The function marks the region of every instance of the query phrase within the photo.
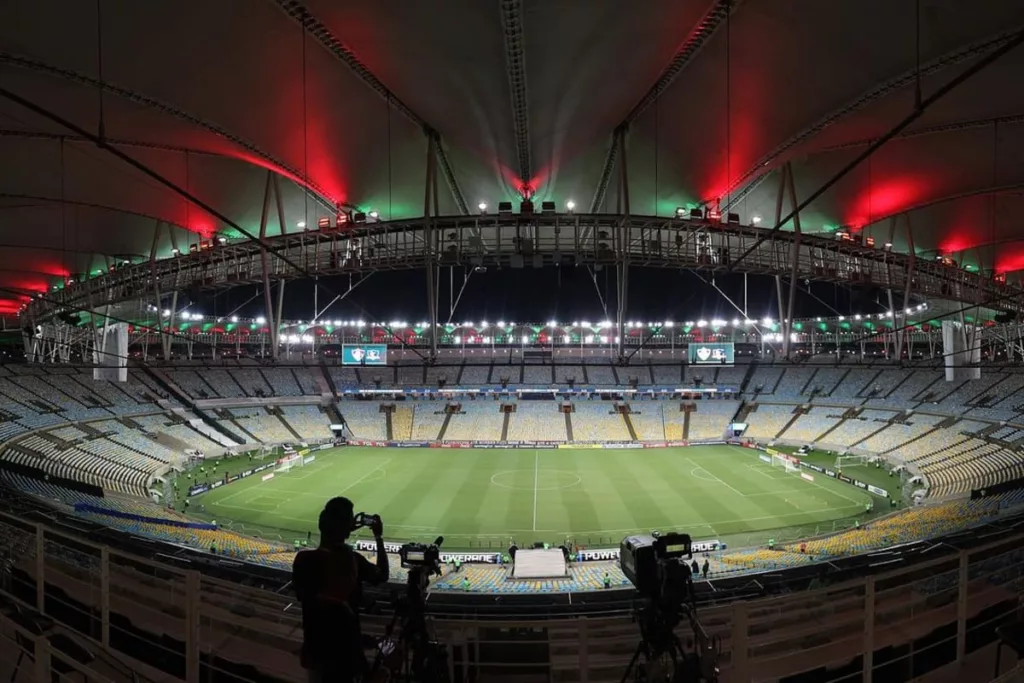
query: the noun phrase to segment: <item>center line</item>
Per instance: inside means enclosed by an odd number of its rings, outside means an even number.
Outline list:
[[[535,450],[535,473],[534,490],[533,513],[533,530],[537,531],[537,511],[538,489],[538,477],[539,471],[538,467],[539,457],[539,451]]]

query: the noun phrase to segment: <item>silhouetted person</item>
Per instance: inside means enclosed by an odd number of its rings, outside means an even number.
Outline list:
[[[706,580],[708,575],[710,566],[709,561],[706,557],[701,569],[702,578]]]
[[[698,577],[700,573],[700,566],[697,559],[693,559],[691,567],[692,575],[694,577]]]
[[[308,670],[310,683],[342,683],[360,679],[367,669],[359,618],[359,607],[362,583],[381,584],[389,577],[388,559],[384,549],[381,522],[371,526],[377,545],[376,567],[346,543],[354,524],[353,504],[348,498],[336,497],[327,502],[319,517],[320,547],[299,552],[294,560],[292,580],[297,597],[302,606],[303,627],[302,666]]]

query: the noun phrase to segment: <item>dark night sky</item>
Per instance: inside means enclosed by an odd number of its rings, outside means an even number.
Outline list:
[[[532,322],[585,320],[600,321],[605,315],[596,288],[586,268],[548,268],[541,269],[497,270],[472,274],[451,320],[525,321]],[[631,270],[627,319],[648,320],[732,319],[740,314],[708,283],[689,270],[635,269]],[[402,320],[413,322],[427,318],[426,282],[423,270],[375,273],[343,301],[336,303],[321,317],[329,319]],[[884,295],[878,291],[849,289],[824,283],[807,286],[800,282],[796,295],[797,318],[883,311]],[[213,297],[203,296],[191,309],[209,315],[228,315],[240,306],[237,315],[255,317],[264,314],[262,291],[254,287],[240,287]],[[773,277],[749,276],[747,286],[749,316],[758,319],[768,316],[779,318]],[[286,285],[285,319],[309,320],[313,317],[314,301],[312,282],[298,281]],[[322,307],[348,288],[348,277],[322,278],[317,304]],[[743,307],[743,275],[719,274],[715,283],[737,304]],[[615,302],[615,277],[611,268],[597,274],[597,282],[613,319]],[[449,318],[450,285],[449,269],[441,269],[438,316],[442,322]],[[454,271],[454,297],[463,282],[463,270]]]

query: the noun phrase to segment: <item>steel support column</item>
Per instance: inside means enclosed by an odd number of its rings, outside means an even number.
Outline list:
[[[790,246],[790,278],[787,307],[783,324],[783,355],[788,361],[790,348],[792,327],[793,326],[795,297],[798,269],[799,251],[801,236],[801,227],[794,178],[790,164],[787,162],[784,168],[784,173],[788,180],[790,202],[794,209],[793,217],[795,237]]]
[[[437,211],[436,171],[435,138],[431,136],[428,140],[424,202],[424,234],[426,257],[425,273],[427,284],[428,311],[430,332],[430,345],[428,359],[431,363],[437,360],[437,340],[438,334],[436,277],[437,269],[435,243],[435,233],[433,227],[433,218]]]
[[[178,292],[175,290],[172,295],[167,322],[167,331],[161,331],[161,341],[164,360],[170,363],[171,357],[171,350],[172,334],[176,317],[176,311],[178,299]]]
[[[274,330],[274,306],[270,291],[270,257],[266,249],[260,248],[260,261],[263,273],[263,302],[264,316],[270,329],[270,335],[273,348],[272,355],[277,359],[277,344],[275,340],[277,336]],[[266,235],[267,225],[267,204],[270,197],[270,179],[268,175],[267,180],[267,193],[263,198],[263,216],[260,220],[260,239]]]
[[[909,213],[904,216],[908,250],[908,259],[903,301],[903,305],[904,309],[909,308],[913,290],[912,287],[916,262],[916,258],[913,235]],[[902,337],[909,339],[909,330],[904,329],[901,332]],[[908,343],[908,360],[912,358],[912,354]],[[898,359],[902,351],[902,343],[897,355]],[[906,315],[903,322],[906,326]]]

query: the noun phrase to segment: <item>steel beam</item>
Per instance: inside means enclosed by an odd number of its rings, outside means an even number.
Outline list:
[[[788,301],[783,324],[784,335],[783,344],[783,355],[788,361],[790,348],[791,335],[794,317],[795,296],[798,274],[799,247],[802,235],[799,212],[795,210],[798,205],[795,187],[795,181],[791,166],[788,162],[785,167],[785,173],[788,178],[788,190],[791,204],[794,208],[793,220],[794,224],[794,238],[790,243],[790,263],[791,261]]]
[[[436,275],[437,271],[435,240],[435,232],[433,228],[433,219],[438,211],[437,203],[435,139],[431,137],[428,142],[426,161],[426,172],[424,202],[424,219],[425,267],[426,287],[430,333],[430,348],[428,358],[429,362],[435,361],[437,356],[437,346],[438,328]]]
[[[648,268],[690,269],[711,274],[726,272],[730,266],[705,257],[697,236],[710,234],[715,247],[737,253],[754,245],[751,257],[736,272],[789,277],[796,271],[796,279],[903,291],[908,271],[913,273],[912,294],[926,298],[949,299],[976,306],[980,300],[987,308],[1024,314],[1024,291],[1018,282],[998,283],[952,265],[915,258],[912,272],[908,270],[910,256],[815,234],[802,234],[795,247],[796,234],[788,230],[776,233],[756,227],[642,216],[576,214],[572,215],[496,216],[444,216],[354,225],[347,231],[315,231],[268,236],[265,266],[262,240],[233,242],[215,248],[156,261],[135,263],[31,300],[25,312],[29,319],[44,323],[61,309],[89,309],[90,298],[96,307],[150,298],[156,286],[164,297],[185,283],[197,283],[201,291],[220,291],[238,286],[263,285],[265,271],[269,282],[321,276],[426,268],[429,261],[438,266],[438,239],[452,234],[452,244],[464,246],[445,256],[445,268],[511,268],[514,260],[523,256],[511,238],[518,231],[533,236],[533,254],[545,268],[561,264],[566,247],[572,244],[579,266],[616,267],[621,263]],[[346,260],[353,239],[374,247],[357,260]],[[424,206],[433,214],[434,184],[425,187]],[[487,250],[468,248],[479,235],[489,244]],[[300,267],[277,267],[279,261]],[[785,298],[779,316],[786,318]],[[795,248],[797,259],[789,258]]]
[[[739,6],[741,0],[716,0],[679,46],[671,61],[667,64],[655,82],[613,131],[613,141],[608,150],[602,169],[602,174],[591,205],[591,212],[596,212],[603,203],[611,173],[618,151],[615,138],[623,139],[629,128],[640,116],[671,84],[707,43],[731,12]]]
[[[538,189],[529,185],[533,178],[530,149],[529,112],[524,35],[521,0],[501,0],[501,17],[503,29],[507,73],[508,77],[520,180],[524,185],[520,190],[526,198],[530,196]]]

